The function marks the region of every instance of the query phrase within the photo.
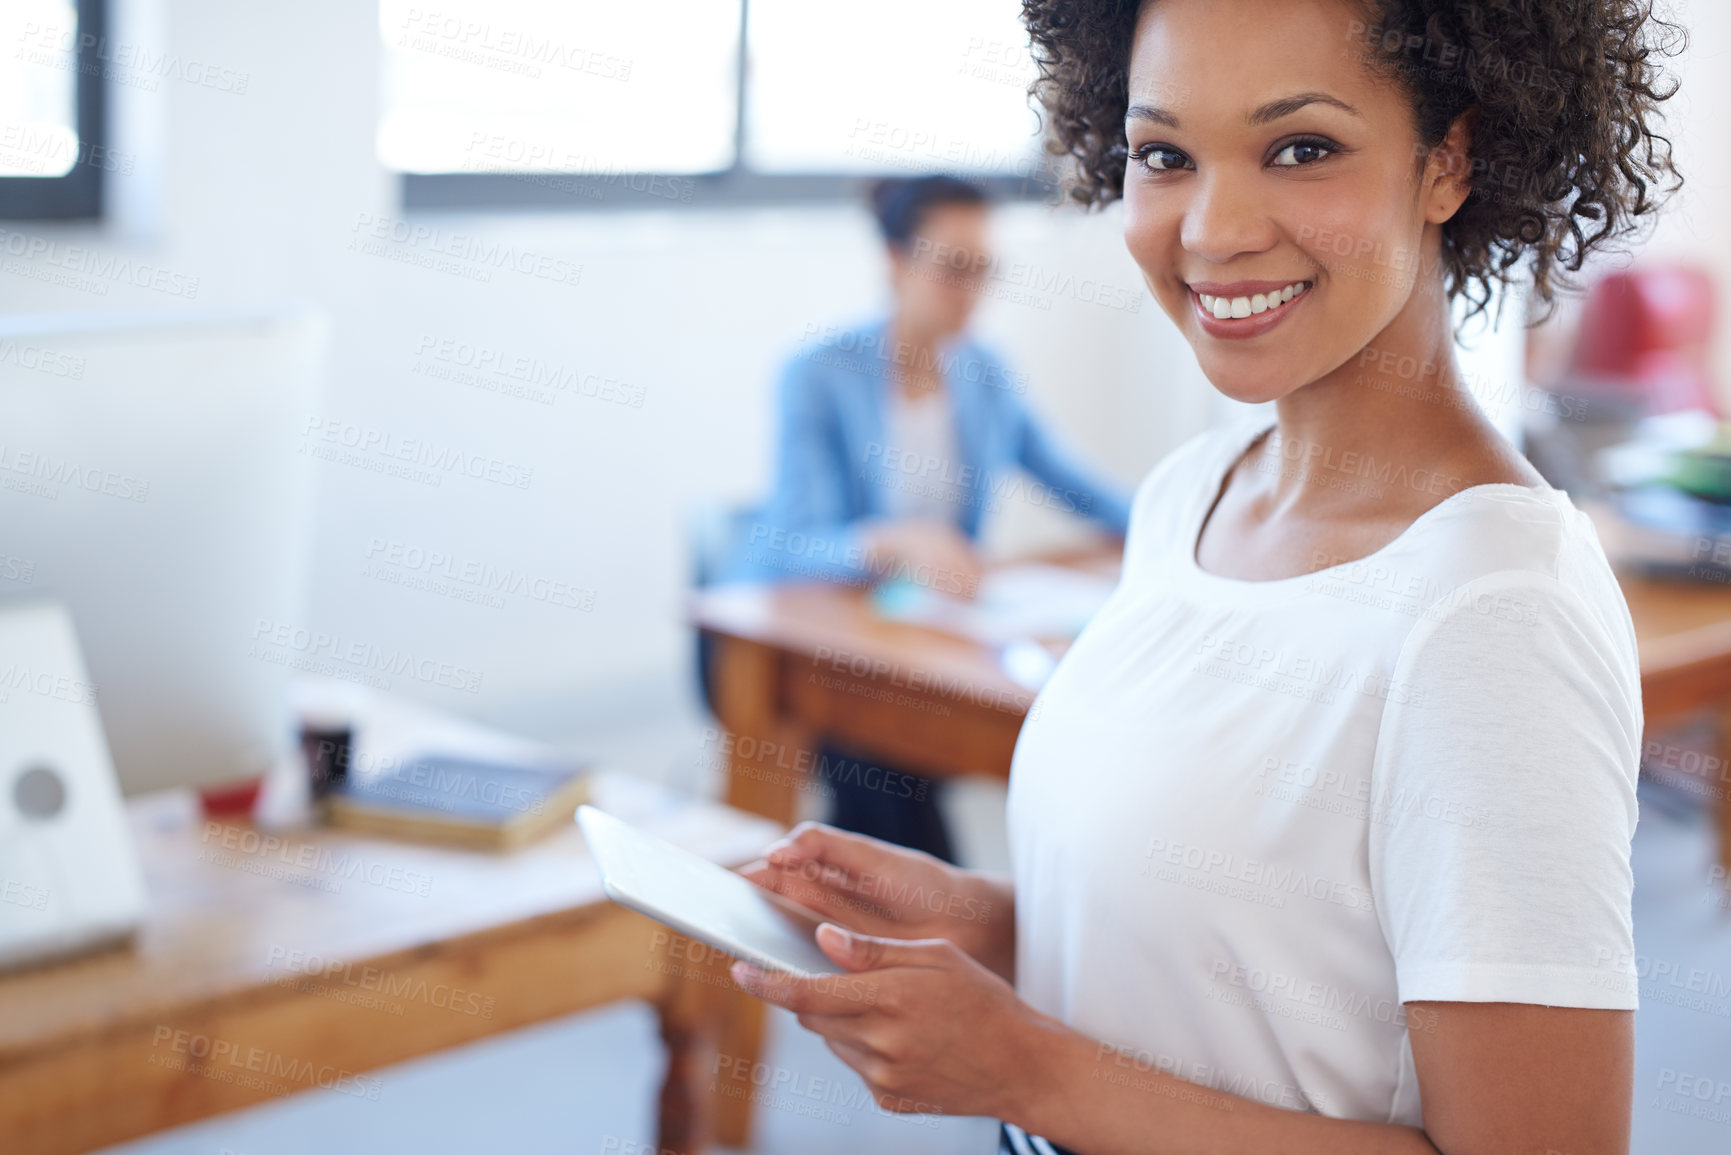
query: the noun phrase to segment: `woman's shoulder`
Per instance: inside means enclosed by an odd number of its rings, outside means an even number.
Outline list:
[[[810,326],[783,361],[776,386],[777,403],[784,414],[831,414],[843,420],[857,420],[862,406],[869,406],[885,385],[893,365],[883,354],[881,329],[865,323],[852,325]]]
[[[839,378],[882,376],[889,361],[885,347],[887,323],[881,320],[863,320],[851,323],[807,325],[784,360],[784,376],[802,381],[817,381]]]
[[[1444,605],[1473,604],[1480,593],[1504,597],[1534,609],[1576,620],[1576,626],[1613,643],[1633,661],[1633,629],[1622,592],[1590,518],[1560,488],[1489,482],[1464,488],[1421,517],[1387,554],[1386,565],[1424,573],[1429,593]]]
[[[1590,519],[1574,505],[1566,492],[1546,484],[1530,485],[1508,482],[1488,482],[1459,488],[1418,518],[1398,542],[1404,552],[1425,556],[1462,583],[1496,572],[1516,570],[1560,579],[1577,571],[1583,564],[1596,561],[1608,567]]]

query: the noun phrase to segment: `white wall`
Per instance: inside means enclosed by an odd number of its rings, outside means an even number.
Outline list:
[[[320,304],[333,318],[328,398],[317,416],[396,440],[417,438],[533,472],[527,489],[446,475],[437,487],[323,461],[310,625],[388,649],[398,647],[482,672],[479,695],[397,678],[392,688],[493,721],[560,736],[679,694],[690,643],[680,617],[686,580],[685,515],[699,501],[750,499],[766,483],[772,374],[807,327],[850,320],[880,301],[880,255],[865,214],[854,206],[784,210],[416,217],[413,221],[582,266],[575,287],[498,269],[487,284],[353,250],[359,221],[398,217],[396,181],[373,158],[380,53],[373,5],[344,0],[277,6],[197,0],[116,0],[116,38],[248,76],[243,95],[167,78],[114,86],[122,155],[133,159],[106,227],[24,225],[18,232],[150,263],[197,282],[196,300],[117,283],[102,293],[0,271],[0,309],[29,311],[291,300]],[[1111,216],[1087,218],[1030,205],[1007,208],[998,219],[1002,259],[1130,290],[1136,313],[1089,304],[1075,293],[986,302],[979,327],[1032,380],[1033,401],[1114,475],[1132,482],[1166,449],[1206,424],[1209,392],[1182,344],[1143,292]],[[422,345],[448,339],[615,380],[641,391],[641,408],[573,394],[544,405],[426,375]],[[380,541],[595,592],[589,612],[512,595],[497,609],[363,575]],[[1008,518],[1010,539],[1050,532],[1032,515]]]

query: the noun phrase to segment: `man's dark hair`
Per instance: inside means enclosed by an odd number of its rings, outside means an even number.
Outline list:
[[[989,204],[989,197],[979,185],[952,176],[939,174],[912,178],[894,178],[877,181],[870,190],[870,203],[884,240],[893,247],[905,248],[918,233],[933,209],[950,204],[981,206]]]

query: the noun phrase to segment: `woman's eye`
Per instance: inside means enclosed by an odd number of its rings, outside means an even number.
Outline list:
[[[1135,160],[1151,171],[1171,171],[1190,167],[1190,162],[1182,152],[1167,146],[1150,145],[1139,148],[1132,154]]]
[[[1319,161],[1334,151],[1332,147],[1320,141],[1296,141],[1287,145],[1276,154],[1273,164],[1278,167],[1298,167]]]

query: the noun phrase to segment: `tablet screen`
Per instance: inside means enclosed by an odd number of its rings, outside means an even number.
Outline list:
[[[591,850],[602,869],[606,892],[616,901],[722,951],[763,967],[806,975],[822,975],[844,973],[816,946],[815,930],[826,918],[769,892],[729,870],[638,829],[587,804],[578,809],[577,817]]]

